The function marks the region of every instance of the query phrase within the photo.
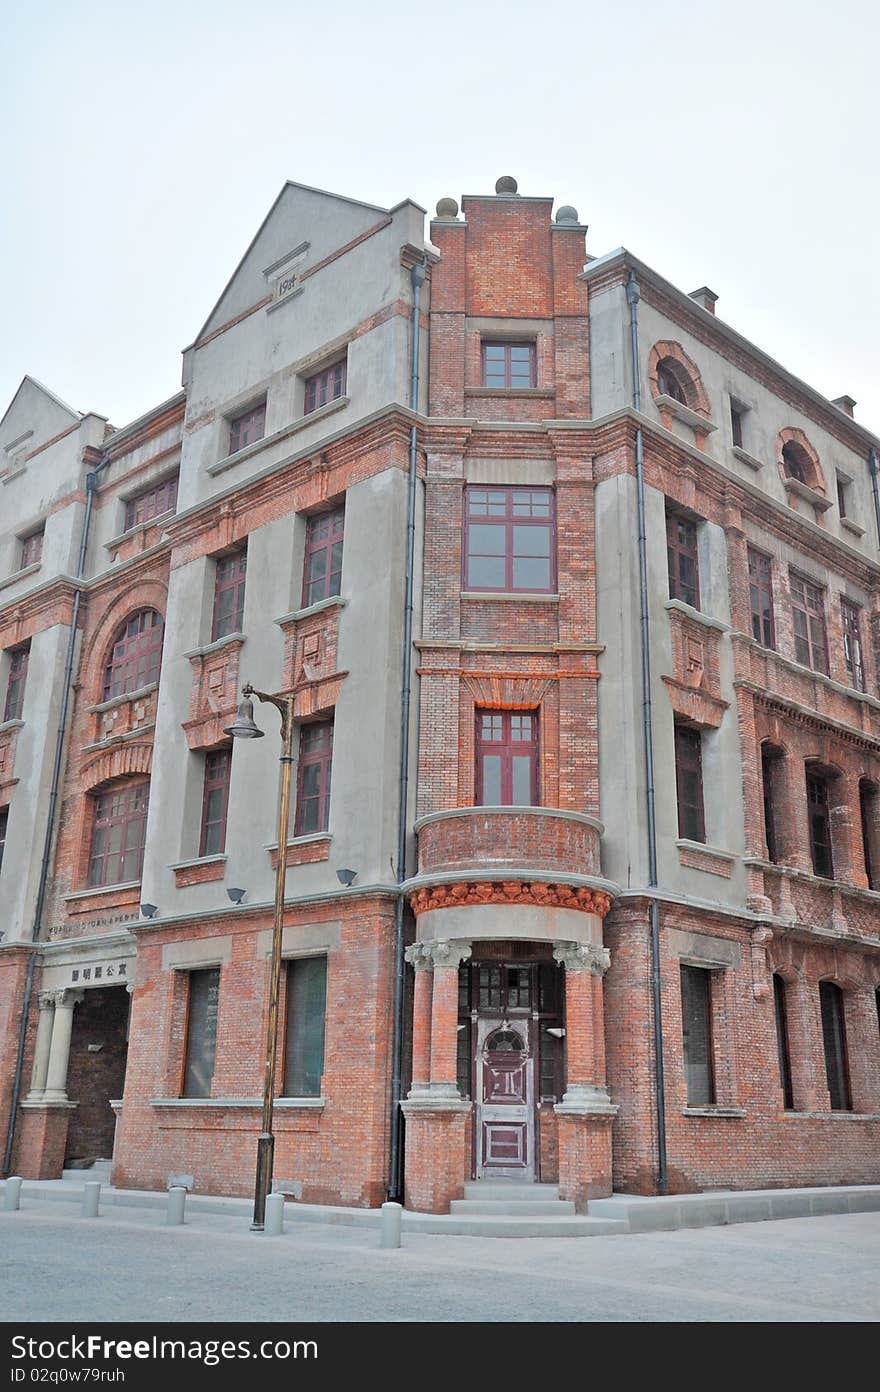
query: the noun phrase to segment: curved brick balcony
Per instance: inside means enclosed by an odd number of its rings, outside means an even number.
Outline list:
[[[507,870],[534,871],[544,878],[553,874],[588,876],[600,876],[600,840],[603,830],[602,822],[581,813],[542,807],[465,807],[427,815],[416,823],[419,851],[419,876],[437,876],[452,872],[475,872],[481,876],[500,875]]]

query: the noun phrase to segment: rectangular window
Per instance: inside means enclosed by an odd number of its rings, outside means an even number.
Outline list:
[[[217,1027],[220,973],[219,967],[189,972],[189,992],[185,1061],[182,1096],[210,1098],[214,1067]]]
[[[44,528],[40,528],[21,540],[20,568],[24,569],[41,561],[44,536]]]
[[[8,808],[0,810],[0,869],[2,869],[3,858],[8,826]]]
[[[212,633],[212,641],[242,631],[247,561],[247,550],[245,547],[235,552],[216,559],[215,588]]]
[[[149,793],[149,781],[142,781],[119,788],[115,788],[95,798],[88,878],[88,886],[93,887],[132,882],[140,879],[142,872]]]
[[[465,500],[464,589],[482,591],[551,593],[555,584],[555,553],[556,545],[554,495],[551,489],[504,487],[498,488],[468,487]]]
[[[771,557],[749,547],[748,552],[748,562],[752,631],[754,639],[763,646],[771,649],[775,648],[775,629],[774,624]]]
[[[732,436],[733,446],[743,448],[743,427],[745,411],[731,398],[730,407]]]
[[[205,762],[201,830],[199,856],[208,856],[222,853],[225,848],[226,825],[230,782],[232,752],[230,747],[208,752]]]
[[[298,836],[327,831],[329,823],[329,807],[332,761],[333,733],[333,720],[303,725],[301,729],[297,778],[297,799],[294,834]]]
[[[790,572],[790,579],[796,660],[803,665],[828,675],[828,659],[823,590],[795,572]]]
[[[827,778],[808,771],[806,780],[807,784],[808,812],[812,860],[814,873],[818,876],[829,879],[834,878]]]
[[[666,520],[667,528],[667,548],[669,587],[669,597],[684,602],[695,608],[699,609],[699,577],[697,539],[697,527],[694,522],[673,512],[668,512]]]
[[[10,654],[10,660],[4,716],[4,721],[21,719],[29,656],[29,647],[25,646],[13,650]]]
[[[340,594],[344,528],[344,507],[310,517],[307,522],[302,605],[306,607],[319,601]]]
[[[538,712],[517,712],[476,710],[476,739],[475,804],[486,806],[538,806]]]
[[[821,1015],[827,1082],[832,1110],[848,1111],[852,1110],[845,1028],[843,994],[840,988],[833,982],[821,981],[819,985]]]
[[[880,889],[880,857],[878,857],[878,842],[880,842],[880,794],[876,785],[863,778],[859,787],[861,830],[865,873],[869,889],[875,890]]]
[[[347,359],[341,360],[306,379],[304,386],[304,414],[309,414],[324,405],[345,395],[347,383]]]
[[[773,983],[779,1074],[785,1110],[793,1110],[794,1105],[790,1059],[785,981],[779,974],[773,974]]]
[[[283,1095],[289,1097],[320,1097],[324,1062],[327,960],[325,956],[290,960],[287,969],[287,998]]]
[[[847,517],[847,482],[838,475],[836,479],[836,486],[839,514],[842,519]]]
[[[229,446],[228,451],[230,455],[263,438],[265,434],[266,403],[263,402],[237,417],[230,420]]]
[[[711,1007],[711,973],[706,969],[682,964],[680,969],[684,1068],[687,1090],[687,1105],[710,1105],[716,1102],[712,1053]]]
[[[137,494],[125,502],[124,531],[145,523],[158,516],[175,509],[178,489],[178,476],[174,475]]]
[[[768,858],[772,863],[779,863],[779,851],[776,820],[776,778],[780,755],[771,753],[762,747],[761,756],[764,826]]]
[[[841,598],[841,606],[845,665],[851,686],[862,693],[866,691],[864,664],[860,625],[860,607],[845,598]]]
[[[706,842],[705,832],[702,763],[702,739],[700,731],[676,724],[675,729],[675,754],[679,837],[693,841]]]
[[[488,388],[511,389],[527,389],[536,387],[536,345],[532,343],[483,342],[482,347],[482,384]]]

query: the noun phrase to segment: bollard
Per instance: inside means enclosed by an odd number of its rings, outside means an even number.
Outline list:
[[[22,1184],[22,1179],[16,1176],[8,1178],[5,1183],[4,1198],[4,1209],[7,1211],[17,1211],[20,1207],[20,1195]]]
[[[100,1182],[88,1182],[84,1185],[82,1205],[82,1218],[97,1218],[99,1214]]]
[[[179,1186],[172,1186],[168,1191],[168,1201],[166,1221],[166,1225],[180,1225],[184,1223],[185,1206],[187,1191],[185,1187]]]
[[[283,1193],[272,1193],[266,1197],[265,1208],[264,1233],[269,1236],[280,1236],[284,1230],[284,1208],[285,1198]]]
[[[402,1206],[394,1202],[384,1202],[381,1208],[380,1231],[380,1248],[401,1248],[401,1230]]]

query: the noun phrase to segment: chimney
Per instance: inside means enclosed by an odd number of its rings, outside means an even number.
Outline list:
[[[690,293],[690,297],[705,310],[714,315],[715,313],[715,307],[718,297],[712,290],[705,286]]]
[[[854,408],[857,402],[847,394],[832,400],[832,404],[836,406],[847,415],[851,418],[854,418]]]

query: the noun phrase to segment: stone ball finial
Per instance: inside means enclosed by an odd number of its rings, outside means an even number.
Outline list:
[[[566,205],[559,208],[556,214],[555,220],[557,224],[570,225],[577,225],[579,222],[578,212],[576,208],[570,205]]]
[[[496,195],[516,195],[518,188],[517,180],[512,176],[501,176],[496,182],[495,187]]]
[[[459,210],[459,205],[453,198],[445,197],[439,200],[436,205],[436,216],[440,219],[453,219],[457,218]]]

